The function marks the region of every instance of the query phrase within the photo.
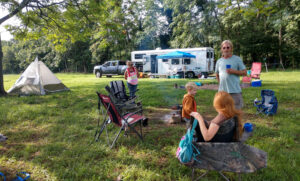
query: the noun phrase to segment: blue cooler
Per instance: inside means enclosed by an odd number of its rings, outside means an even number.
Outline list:
[[[251,86],[254,87],[261,87],[262,85],[262,80],[255,80],[251,82]]]
[[[175,77],[175,79],[180,79],[182,77],[178,74],[176,74]]]

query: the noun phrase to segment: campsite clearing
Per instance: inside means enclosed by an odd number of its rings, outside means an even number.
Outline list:
[[[49,94],[44,96],[30,96],[20,97],[14,96],[0,97],[0,111],[1,133],[8,136],[8,141],[0,143],[0,171],[10,178],[20,171],[30,172],[32,180],[115,180],[120,177],[124,180],[190,180],[191,170],[180,164],[175,155],[180,138],[185,132],[185,124],[167,125],[155,114],[155,119],[149,121],[149,126],[145,128],[145,139],[143,143],[133,135],[129,135],[129,139],[120,138],[114,148],[110,150],[104,143],[94,143],[90,145],[93,139],[98,118],[97,109],[97,97],[95,92],[99,91],[106,94],[104,87],[112,80],[123,80],[123,77],[106,78],[98,79],[91,74],[54,74],[72,91]],[[253,137],[247,141],[247,144],[268,152],[268,167],[255,173],[242,175],[242,180],[300,180],[300,175],[298,171],[300,161],[299,144],[300,94],[296,91],[300,90],[300,71],[288,71],[284,72],[264,72],[260,75],[263,82],[262,87],[252,87],[242,90],[245,104],[244,111],[244,121],[255,123],[257,127]],[[174,89],[174,84],[183,85],[190,80],[205,83],[216,83],[216,80],[180,79],[140,79],[137,94],[141,97],[146,116],[162,108],[167,109],[173,105],[180,104],[185,91],[184,89]],[[274,117],[260,116],[256,115],[253,100],[260,97],[261,89],[273,89],[279,102],[278,112]],[[209,118],[216,114],[212,106],[212,101],[216,90],[199,89],[196,97],[198,111]],[[7,91],[14,83],[20,75],[4,75],[4,82]],[[219,180],[223,179],[216,173],[211,172],[205,178],[209,180]],[[237,175],[232,173],[224,173],[232,180],[237,179]],[[197,170],[198,175],[204,172]]]

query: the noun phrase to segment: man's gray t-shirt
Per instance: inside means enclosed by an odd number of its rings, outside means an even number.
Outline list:
[[[226,65],[231,65],[231,69],[239,70],[243,70],[246,69],[246,68],[241,59],[240,58],[240,57],[233,55],[233,56],[227,59],[222,58],[218,59],[218,60],[216,64],[215,73],[219,74],[220,83],[219,84],[219,91],[224,91],[228,93],[241,93],[240,80],[239,76],[235,74],[228,74],[226,71]]]

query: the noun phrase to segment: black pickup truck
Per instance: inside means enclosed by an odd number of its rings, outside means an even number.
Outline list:
[[[96,65],[94,68],[93,72],[95,75],[95,76],[99,78],[103,76],[102,75],[110,76],[115,75],[123,75],[127,67],[125,61],[113,60],[105,62],[103,65]]]

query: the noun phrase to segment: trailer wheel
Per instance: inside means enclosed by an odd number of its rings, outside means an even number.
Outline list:
[[[95,74],[97,78],[101,78],[102,76],[102,71],[101,70],[97,70]]]
[[[194,78],[195,75],[194,72],[187,72],[186,76],[188,77],[186,78]]]

